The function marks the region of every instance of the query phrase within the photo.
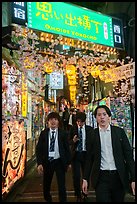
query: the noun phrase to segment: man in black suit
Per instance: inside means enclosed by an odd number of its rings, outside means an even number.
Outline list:
[[[51,112],[47,117],[48,128],[44,129],[41,133],[36,147],[36,149],[37,169],[39,174],[43,174],[43,191],[44,197],[47,202],[52,202],[52,197],[50,193],[51,184],[54,172],[56,172],[58,186],[59,196],[59,201],[62,202],[66,202],[67,200],[65,181],[65,174],[67,170],[71,165],[70,166],[71,159],[71,155],[69,147],[68,136],[66,132],[60,128],[61,119],[58,113],[56,112]]]
[[[76,125],[76,110],[72,108],[73,109],[70,109],[69,117],[68,126],[68,127],[69,132],[73,125]]]
[[[65,107],[64,110],[62,117],[63,122],[64,130],[68,131],[68,127],[69,117],[69,112],[67,107]]]
[[[87,146],[87,142],[89,139],[90,137],[90,141],[92,141],[93,135],[93,129],[91,126],[87,126],[85,123],[86,119],[86,114],[83,112],[77,112],[76,117],[76,125],[73,126],[70,130],[70,142],[72,154],[72,168],[73,182],[76,199],[77,202],[82,202],[82,197],[83,195],[86,196],[85,194],[82,195],[81,183],[83,175],[84,169],[85,161]],[[82,176],[81,174],[82,172]]]
[[[94,115],[97,121],[98,126],[95,130],[94,152],[90,140],[88,143],[87,155],[86,160],[85,169],[82,186],[83,192],[87,193],[87,188],[89,176],[91,171],[91,184],[94,188],[96,193],[96,202],[124,202],[125,193],[129,180],[129,174],[130,176],[131,188],[134,195],[135,193],[135,165],[133,157],[132,149],[130,145],[129,141],[123,129],[119,127],[110,125],[110,121],[111,113],[109,108],[105,105],[101,105],[96,108],[94,112]],[[128,171],[128,174],[125,173]]]

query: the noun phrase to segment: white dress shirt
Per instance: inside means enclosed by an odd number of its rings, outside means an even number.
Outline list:
[[[73,125],[72,122],[72,114],[70,114],[69,121],[68,125],[69,123],[69,125]]]
[[[85,125],[83,125],[81,129],[82,133],[82,151],[86,151],[86,136]],[[78,125],[78,133],[80,131],[80,127]]]
[[[106,130],[102,129],[99,127],[100,138],[101,144],[101,164],[100,169],[103,170],[116,170],[115,161],[114,162],[113,151],[112,146],[111,135],[111,131],[110,124]]]
[[[60,157],[59,153],[58,140],[58,129],[57,128],[53,130],[50,128],[49,135],[49,146],[50,148],[50,143],[52,132],[55,131],[54,135],[55,139],[55,143],[54,154],[54,159],[58,159]]]

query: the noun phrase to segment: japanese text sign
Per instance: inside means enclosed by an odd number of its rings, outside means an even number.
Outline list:
[[[12,16],[12,23],[18,24],[21,25],[25,25],[27,20],[27,6],[26,2],[12,2],[11,12]]]
[[[50,75],[50,85],[51,89],[63,89],[63,73],[57,72],[52,72]]]
[[[88,9],[79,7],[74,5],[62,2],[27,2],[27,6],[28,26],[30,28],[35,29],[51,33],[53,33],[69,37],[81,40],[87,41],[112,47],[116,46],[123,49],[123,42],[122,25],[120,20],[115,20],[110,17],[97,12],[92,11]]]

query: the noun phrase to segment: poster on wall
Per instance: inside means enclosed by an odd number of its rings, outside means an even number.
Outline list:
[[[111,111],[111,124],[117,126],[122,127],[125,131],[129,140],[129,141],[132,147],[132,139],[133,141],[132,132],[132,125],[131,110],[130,103],[126,101],[124,101],[123,97],[116,97],[118,98],[112,97],[108,97],[99,101],[99,105],[105,105],[109,107]]]
[[[13,66],[9,66],[6,60],[2,60],[2,114],[3,118],[6,118],[11,116],[20,117],[21,115],[21,79],[21,72],[18,70]]]
[[[128,137],[130,143],[132,146],[132,125],[131,110],[130,103],[123,100],[123,98],[121,97],[116,98],[110,97],[110,107],[112,115],[111,118],[111,122],[113,125],[122,127],[125,131]]]

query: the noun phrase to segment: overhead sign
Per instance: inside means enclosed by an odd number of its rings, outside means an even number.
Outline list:
[[[100,76],[101,80],[105,81],[105,83],[117,81],[119,80],[126,79],[130,78],[135,77],[135,62],[132,63],[128,64],[127,64],[114,68],[110,68],[107,70],[101,71],[101,72]],[[102,77],[103,75],[103,79]]]
[[[112,22],[113,34],[114,47],[119,48],[125,49],[124,48],[124,41],[123,28],[122,21],[121,20],[116,18],[112,18]]]
[[[11,6],[12,4],[11,8],[12,22],[13,23],[21,25],[25,25],[27,21],[27,6],[26,2],[10,2],[12,3]]]
[[[63,89],[63,73],[57,72],[52,72],[50,75],[50,88],[53,89]]]
[[[104,15],[100,13],[92,11],[88,9],[79,7],[74,5],[62,2],[27,2],[27,6],[28,26],[30,28],[35,29],[51,33],[53,33],[69,37],[77,39],[91,42],[108,46],[114,47],[123,48],[123,36],[122,23],[120,19],[113,19],[112,17]]]

